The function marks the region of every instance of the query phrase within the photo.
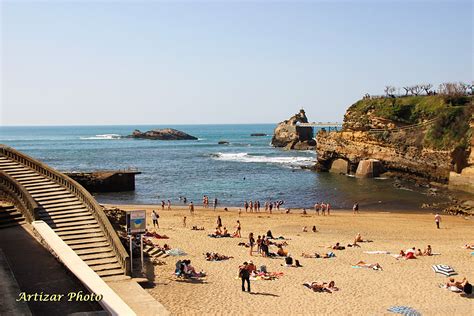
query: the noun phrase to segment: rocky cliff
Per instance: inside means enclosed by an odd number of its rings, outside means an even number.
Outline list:
[[[343,130],[339,132],[319,132],[316,138],[318,161],[316,168],[323,171],[327,171],[331,169],[334,162],[339,170],[346,168],[348,173],[355,173],[359,162],[366,159],[378,159],[385,170],[409,174],[444,183],[448,181],[450,171],[462,170],[467,164],[470,149],[469,145],[469,121],[472,111],[472,97],[451,98],[440,96],[417,96],[401,98],[383,98],[364,100],[359,101],[350,107],[345,114]]]
[[[132,134],[126,137],[130,138],[152,139],[154,140],[197,140],[197,138],[181,131],[169,128],[164,129],[159,129],[151,130],[146,132],[142,132],[139,130],[134,130]]]
[[[283,147],[287,149],[303,150],[314,149],[316,144],[315,140],[313,138],[314,136],[312,127],[304,127],[298,126],[298,123],[308,123],[308,120],[306,116],[305,112],[302,108],[299,113],[296,114],[289,119],[279,123],[275,129],[273,137],[271,142],[274,147]]]

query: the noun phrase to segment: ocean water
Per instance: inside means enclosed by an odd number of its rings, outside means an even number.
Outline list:
[[[94,194],[100,203],[158,203],[169,198],[173,204],[179,204],[178,196],[186,196],[188,200],[200,204],[204,194],[212,198],[217,197],[222,205],[237,206],[242,204],[244,200],[284,200],[287,207],[310,207],[317,201],[331,202],[333,208],[350,208],[356,200],[360,203],[361,209],[398,210],[418,207],[423,203],[434,202],[433,198],[428,196],[425,189],[413,187],[406,183],[404,190],[394,188],[390,179],[361,179],[330,173],[318,173],[300,168],[314,164],[316,157],[315,151],[287,151],[269,146],[275,125],[271,124],[256,125],[238,125],[110,126],[0,127],[0,143],[6,144],[44,162],[61,171],[85,171],[135,168],[143,173],[136,176],[136,191],[130,192]],[[176,128],[199,138],[193,141],[162,141],[119,138],[131,133],[136,127],[143,131],[164,127]],[[265,137],[251,137],[251,132],[269,134]],[[229,141],[229,145],[218,145],[219,140]]]

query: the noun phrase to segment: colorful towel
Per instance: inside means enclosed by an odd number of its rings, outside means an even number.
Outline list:
[[[387,309],[390,312],[404,315],[409,316],[421,316],[421,313],[410,307],[406,306],[393,306]]]

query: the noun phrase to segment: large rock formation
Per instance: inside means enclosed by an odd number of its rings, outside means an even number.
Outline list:
[[[454,189],[462,190],[468,192],[474,193],[474,114],[471,118],[470,124],[471,136],[470,141],[469,154],[466,165],[461,169],[455,170],[450,172],[449,177],[449,186]]]
[[[315,140],[313,139],[314,135],[313,128],[311,127],[304,127],[298,126],[298,123],[308,123],[308,120],[303,109],[301,109],[299,113],[296,114],[289,119],[279,123],[275,129],[273,137],[271,142],[274,147],[284,147],[285,149],[306,150],[315,148],[316,144]]]
[[[316,137],[317,147],[317,170],[330,171],[334,161],[337,161],[335,166],[336,172],[346,169],[341,160],[347,161],[347,172],[355,174],[361,161],[369,159],[375,159],[379,161],[384,170],[402,174],[408,174],[438,182],[447,183],[451,171],[464,169],[467,159],[465,146],[471,112],[470,99],[462,100],[462,105],[454,107],[450,104],[451,100],[445,101],[442,97],[419,96],[411,98],[365,100],[359,101],[348,109],[344,118],[343,130],[339,132],[330,132],[320,131]],[[470,169],[466,169],[464,178],[460,178],[462,174],[452,175],[466,184],[473,180]]]
[[[165,129],[156,129],[145,132],[141,132],[140,130],[134,130],[132,134],[126,137],[133,138],[149,139],[158,140],[197,140],[197,138],[181,131],[175,129],[167,128]]]

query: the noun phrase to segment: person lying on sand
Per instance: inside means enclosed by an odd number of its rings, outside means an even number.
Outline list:
[[[339,290],[335,285],[335,282],[333,281],[328,282],[330,283],[322,282],[323,283],[319,282],[304,283],[305,286],[311,289],[315,292],[323,292],[332,293]]]
[[[307,258],[323,258],[323,259],[335,257],[335,254],[333,252],[329,252],[323,255],[320,254],[316,252],[317,253],[312,254],[302,253],[302,257]]]
[[[329,246],[329,248],[332,248],[334,250],[344,250],[345,248],[343,245],[342,247],[338,241],[334,246]]]
[[[404,252],[402,249],[400,252],[397,259],[401,258],[408,259],[416,259],[414,247],[412,247],[414,248],[409,250],[411,251]]]
[[[463,247],[463,248],[468,249],[474,250],[474,244],[465,244]]]
[[[354,265],[360,267],[364,268],[368,268],[376,270],[383,270],[381,266],[378,263],[372,264],[365,263],[364,261],[360,261]]]
[[[305,226],[302,228],[302,232],[307,232],[307,226]]]
[[[423,256],[423,254],[421,250],[422,249],[417,249],[417,251],[415,253],[416,256]]]
[[[207,261],[220,261],[229,259],[234,257],[229,256],[221,255],[217,253],[211,252],[207,252],[205,255]]]
[[[191,230],[200,231],[201,230],[205,230],[205,228],[203,227],[198,228],[197,226],[193,226]]]
[[[446,285],[447,288],[453,286],[461,290],[465,293],[468,294],[472,294],[472,286],[465,277],[460,281],[455,281],[455,279],[454,278],[450,278]]]

